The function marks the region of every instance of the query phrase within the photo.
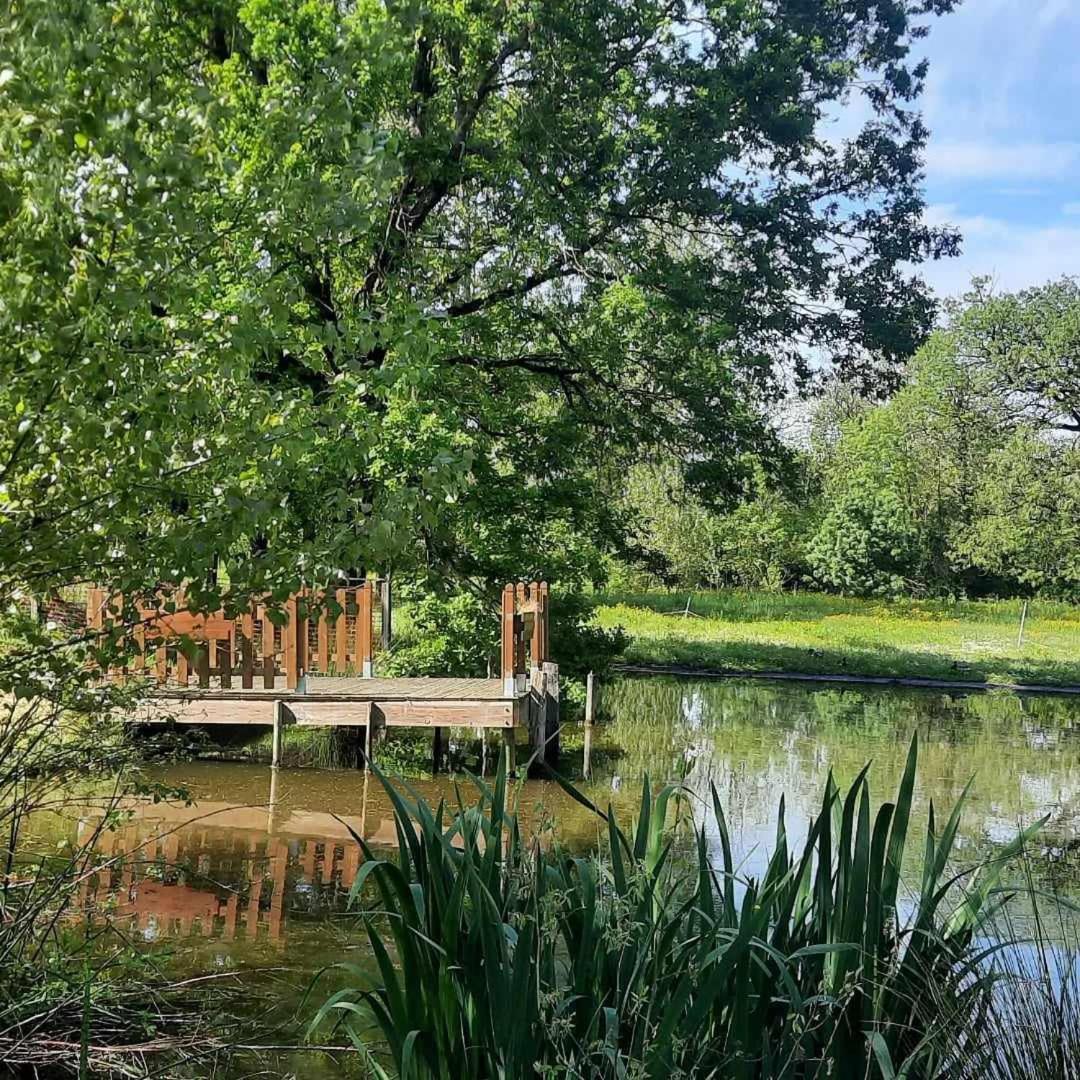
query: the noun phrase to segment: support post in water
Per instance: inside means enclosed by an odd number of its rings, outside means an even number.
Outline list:
[[[448,751],[448,728],[436,726],[433,732],[433,772],[439,772],[445,770]]]
[[[585,725],[590,728],[594,720],[595,696],[595,678],[594,674],[591,670],[587,675],[586,688],[585,717]]]
[[[505,728],[503,731],[503,741],[506,749],[507,761],[507,771],[509,776],[515,777],[517,770],[516,728]]]
[[[274,702],[272,738],[272,768],[279,767],[281,755],[285,704],[280,699]]]

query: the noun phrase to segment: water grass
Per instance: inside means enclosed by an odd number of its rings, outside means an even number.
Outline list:
[[[987,1014],[994,977],[986,931],[1005,900],[998,887],[1002,866],[1028,839],[1023,833],[993,863],[956,877],[952,858],[963,798],[941,824],[933,812],[923,837],[924,871],[914,895],[904,898],[900,878],[915,782],[918,743],[913,740],[897,797],[872,814],[865,768],[844,796],[830,778],[805,843],[790,843],[781,799],[771,860],[760,880],[741,877],[734,864],[724,810],[714,788],[707,808],[681,787],[643,788],[635,826],[629,830],[566,783],[566,790],[595,814],[607,841],[601,854],[586,858],[521,834],[503,766],[491,786],[475,779],[471,798],[432,807],[409,788],[380,777],[394,806],[398,840],[395,859],[382,857],[357,836],[366,859],[352,887],[377,972],[352,967],[352,985],[322,1003],[310,1030],[335,1022],[368,1054],[375,1074],[411,1078],[639,1077],[794,1078],[834,1076],[934,1077],[965,1056]]]
[[[1020,636],[1023,601],[872,600],[820,594],[725,590],[693,594],[665,592],[601,596],[597,613],[603,626],[622,626],[632,638],[625,658],[631,663],[676,665],[698,670],[781,671],[810,674],[842,674],[990,682],[1080,685],[1080,608],[1059,602],[1031,600]]]

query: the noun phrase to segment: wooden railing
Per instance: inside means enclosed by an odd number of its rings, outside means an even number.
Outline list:
[[[549,588],[547,582],[533,582],[529,584],[519,583],[505,585],[502,595],[501,616],[501,676],[506,694],[523,693],[531,670],[541,668],[550,657],[549,628]]]
[[[102,631],[119,624],[133,649],[135,659],[125,668],[109,671],[115,677],[152,677],[160,686],[211,688],[275,689],[283,678],[286,688],[295,689],[306,673],[372,676],[375,641],[374,627],[375,591],[380,583],[369,579],[359,584],[320,592],[306,589],[290,597],[283,607],[255,600],[248,611],[229,618],[222,611],[199,615],[186,610],[183,592],[172,595],[173,612],[141,603],[135,612],[125,611],[122,598],[108,596],[103,589],[90,589],[87,600],[87,626]],[[388,617],[387,604],[381,605],[384,626]]]
[[[284,606],[254,600],[249,611],[231,617],[220,611],[200,615],[187,610],[183,591],[170,594],[167,611],[164,597],[157,605],[141,604],[125,609],[124,600],[92,587],[87,596],[87,625],[92,631],[119,628],[134,657],[126,667],[110,669],[110,676],[151,678],[161,686],[184,688],[261,689],[296,689],[305,674],[372,676],[375,650],[374,613],[379,608],[384,635],[388,629],[390,611],[388,586],[380,579],[324,591],[305,589],[289,597]],[[525,693],[532,673],[549,662],[549,590],[546,582],[507,584],[502,592],[500,676],[507,696]]]

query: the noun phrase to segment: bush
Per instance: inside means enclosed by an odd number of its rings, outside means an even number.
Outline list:
[[[461,593],[447,599],[429,594],[407,601],[407,620],[387,659],[380,661],[380,675],[397,676],[486,677],[498,671],[500,634],[498,609],[472,593]],[[589,670],[605,675],[625,650],[629,639],[621,629],[603,629],[596,621],[593,601],[584,593],[552,590],[549,627],[551,652],[563,680],[582,681]]]

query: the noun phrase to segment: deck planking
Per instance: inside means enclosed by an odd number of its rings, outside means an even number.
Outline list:
[[[507,695],[500,679],[436,678],[359,678],[344,676],[306,676],[294,691],[276,681],[274,688],[252,687],[159,688],[133,718],[139,723],[174,722],[189,724],[226,724],[272,726],[279,704],[284,710],[284,720],[303,726],[333,726],[486,727],[509,728],[524,725],[524,694]]]

